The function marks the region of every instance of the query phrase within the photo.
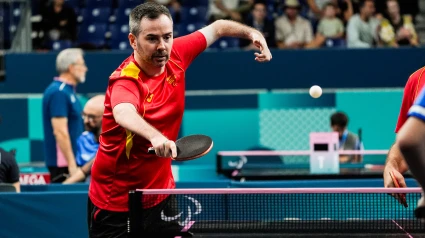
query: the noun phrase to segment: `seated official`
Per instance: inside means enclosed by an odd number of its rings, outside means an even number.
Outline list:
[[[362,155],[344,155],[343,150],[361,150],[361,143],[358,136],[347,129],[348,122],[348,118],[346,114],[342,112],[337,112],[332,114],[330,119],[331,123],[331,127],[334,132],[338,132],[339,138],[339,148],[343,152],[340,152],[340,163],[359,163],[362,159]]]

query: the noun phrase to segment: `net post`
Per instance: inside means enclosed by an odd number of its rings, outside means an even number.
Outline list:
[[[129,238],[136,238],[142,237],[143,224],[141,210],[142,212],[142,199],[143,191],[131,190],[129,192],[128,207],[129,205],[129,216],[127,226],[127,231],[129,235]]]
[[[218,152],[217,151],[216,160],[216,174],[219,175],[222,173],[222,155]]]

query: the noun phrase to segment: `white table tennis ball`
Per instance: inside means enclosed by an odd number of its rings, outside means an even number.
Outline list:
[[[315,85],[310,88],[309,93],[311,96],[311,97],[315,98],[319,98],[322,94],[322,90],[320,86]]]

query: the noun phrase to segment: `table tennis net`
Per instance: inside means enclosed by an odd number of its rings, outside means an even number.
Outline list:
[[[388,194],[402,189],[364,188],[359,189],[351,188],[349,189],[187,189],[165,190],[139,190],[130,195],[130,212],[135,214],[134,209],[131,205],[139,203],[140,195],[146,205],[158,199],[168,198],[162,204],[166,203],[171,212],[163,207],[157,219],[152,218],[155,212],[145,215],[143,219],[138,221],[144,224],[143,229],[154,231],[162,230],[171,224],[177,229],[198,233],[215,233],[219,232],[232,233],[246,233],[259,232],[263,233],[308,232],[316,233],[324,232],[328,233],[337,232],[384,232],[389,233],[403,230],[412,233],[425,231],[425,224],[414,217],[414,210],[420,195],[420,189],[403,189],[409,206],[406,208]],[[134,220],[130,220],[133,226],[137,225]]]

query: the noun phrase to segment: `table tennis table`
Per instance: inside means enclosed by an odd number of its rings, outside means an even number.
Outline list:
[[[234,189],[190,189],[134,190],[129,192],[129,206],[130,216],[129,225],[130,237],[145,237],[141,232],[150,230],[150,234],[159,237],[166,237],[160,233],[169,222],[178,222],[180,230],[170,236],[175,237],[325,237],[425,237],[425,224],[414,217],[414,211],[421,192],[420,188],[324,188],[285,188],[264,188]],[[162,229],[154,225],[143,226],[139,224],[149,224],[149,217],[141,218],[140,209],[143,204],[148,204],[150,199],[155,199],[159,196],[176,197],[176,213],[171,216],[162,217],[164,209],[161,211]],[[387,194],[402,193],[407,194],[408,207],[401,206],[396,199]]]
[[[230,179],[239,181],[260,180],[292,180],[315,179],[338,179],[363,178],[367,179],[378,178],[382,178],[387,152],[386,150],[378,151],[364,151],[352,152],[363,156],[363,160],[358,163],[340,163],[339,166],[340,169],[338,173],[311,173],[310,170],[309,158],[311,151],[218,151],[216,158],[216,173]],[[405,173],[405,178],[411,178],[412,176],[409,171]],[[350,152],[345,152],[346,154],[350,154]]]

